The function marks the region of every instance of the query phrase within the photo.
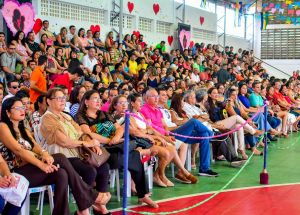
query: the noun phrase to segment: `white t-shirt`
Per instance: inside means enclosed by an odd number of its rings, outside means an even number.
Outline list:
[[[96,59],[97,58],[94,58],[91,60],[88,55],[88,54],[84,56],[83,59],[82,64],[83,62],[84,67],[86,67],[90,69],[92,72],[94,67],[97,63],[98,63]]]
[[[191,80],[195,82],[195,83],[199,83],[200,82],[200,78],[199,75],[197,75],[193,73],[191,75]]]
[[[177,126],[176,124],[172,122],[171,115],[170,111],[167,109],[160,107],[159,108],[161,111],[163,115],[163,118],[166,123],[167,126],[170,127],[177,127]]]

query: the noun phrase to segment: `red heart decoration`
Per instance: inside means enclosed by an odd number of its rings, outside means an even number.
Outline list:
[[[41,30],[42,26],[42,20],[38,18],[37,20],[36,18],[33,28],[34,33],[36,34]]]
[[[171,46],[173,42],[173,36],[168,36],[168,44]]]
[[[203,25],[205,18],[202,16],[200,16],[200,24]]]
[[[130,13],[133,11],[134,7],[134,3],[130,2],[128,2],[127,5],[128,9]]]
[[[155,14],[156,16],[158,12],[159,12],[160,8],[159,4],[153,4],[153,10]]]
[[[192,40],[189,45],[190,49],[191,48],[194,46],[194,42]]]
[[[98,25],[92,25],[90,26],[90,30],[91,30],[93,34],[98,31],[100,32],[100,26]]]
[[[133,33],[138,39],[140,35],[140,32],[138,31],[133,31]]]

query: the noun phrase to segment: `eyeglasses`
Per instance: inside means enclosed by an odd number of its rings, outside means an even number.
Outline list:
[[[159,96],[157,95],[149,95],[149,97],[155,98],[159,98]]]
[[[101,99],[96,97],[91,97],[93,98],[88,99],[94,102],[102,102],[102,100]]]
[[[126,101],[122,101],[124,102],[119,102],[116,104],[123,105],[128,105],[128,102]]]
[[[21,87],[17,86],[11,86],[11,88],[15,89],[19,89]]]
[[[17,48],[8,48],[11,50],[15,50]]]
[[[63,97],[56,97],[50,99],[52,100],[54,99],[60,102],[68,100],[67,99],[67,97],[65,96],[61,96]]]
[[[18,107],[13,107],[10,109],[14,109],[18,111],[25,111],[26,109],[26,107],[24,106],[16,106]]]

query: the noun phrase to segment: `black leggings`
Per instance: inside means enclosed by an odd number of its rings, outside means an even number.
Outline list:
[[[60,168],[56,171],[52,173],[48,174],[43,171],[37,167],[31,164],[27,164],[19,168],[14,169],[14,172],[18,173],[24,176],[30,182],[29,187],[36,187],[41,186],[50,185],[54,184],[55,188],[54,203],[53,215],[69,215],[68,192],[68,185],[69,185],[77,204],[79,210],[81,211],[86,209],[90,207],[95,201],[98,195],[94,190],[83,181],[74,169],[68,159],[62,154],[53,154],[54,162],[55,165],[59,164]]]
[[[96,168],[82,161],[81,159],[77,158],[68,158],[70,162],[79,175],[81,176],[83,181],[87,183],[88,185],[93,186],[93,183],[96,182],[96,190],[100,192],[108,192],[109,171],[109,165],[106,163],[102,164],[100,167]]]

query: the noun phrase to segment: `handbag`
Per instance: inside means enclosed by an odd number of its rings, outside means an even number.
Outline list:
[[[79,155],[84,162],[89,164],[95,167],[99,167],[100,166],[108,160],[110,156],[109,152],[103,147],[100,147],[103,154],[99,155],[92,150],[90,148],[83,145],[84,146],[79,147],[78,150]],[[86,141],[90,140],[93,138],[88,134],[83,134],[79,139],[79,140]]]
[[[118,143],[120,144],[107,145],[106,143],[105,148],[111,153],[119,153],[124,154],[124,143]],[[132,140],[130,141],[129,142],[128,149],[129,153],[137,148],[137,142],[133,140]]]

